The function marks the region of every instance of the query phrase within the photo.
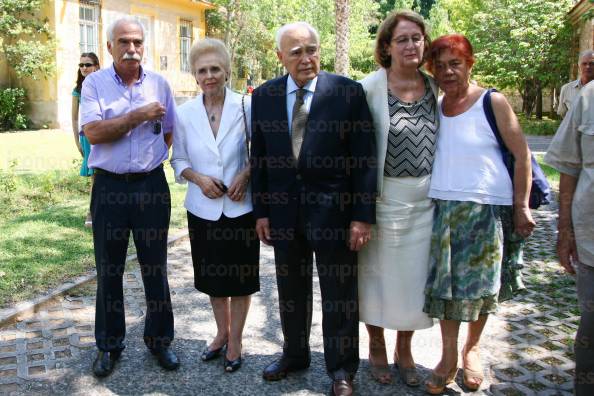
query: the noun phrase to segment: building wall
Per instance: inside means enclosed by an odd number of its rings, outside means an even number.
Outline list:
[[[594,49],[594,19],[587,21],[583,21],[580,31],[579,42],[580,52],[589,49]]]
[[[575,30],[576,43],[572,50],[573,54],[572,58],[576,61],[571,64],[570,77],[572,79],[576,79],[578,74],[578,69],[577,62],[578,54],[582,51],[590,49],[594,49],[594,19],[585,20],[581,17],[590,10],[594,9],[594,4],[588,0],[582,0],[577,2],[573,9],[569,12],[568,17]]]
[[[111,22],[122,16],[131,15],[147,18],[153,30],[149,39],[149,52],[153,59],[145,65],[148,69],[161,73],[170,83],[175,96],[194,96],[197,90],[196,83],[191,74],[180,71],[179,27],[180,19],[193,21],[193,40],[204,36],[206,30],[205,11],[207,6],[187,0],[102,0],[98,32],[99,36],[99,47],[98,54],[102,68],[109,66],[112,61],[107,49],[106,31]],[[34,80],[28,79],[21,80],[12,85],[22,86],[27,89],[30,102],[29,116],[35,125],[71,130],[71,113],[72,99],[71,92],[75,85],[79,60],[79,0],[49,0],[41,13],[41,17],[47,17],[56,42],[55,61],[55,73],[51,78]],[[0,86],[8,85],[8,72],[6,62],[0,58]],[[161,56],[165,57],[167,66],[161,70]]]

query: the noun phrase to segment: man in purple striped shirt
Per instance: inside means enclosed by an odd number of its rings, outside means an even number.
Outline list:
[[[113,58],[113,65],[85,78],[81,95],[81,123],[85,135],[92,145],[88,165],[96,171],[91,200],[94,247],[98,281],[96,308],[95,335],[98,353],[93,365],[93,373],[101,378],[110,374],[124,347],[125,323],[122,282],[129,237],[132,232],[141,268],[147,303],[144,336],[144,341],[164,369],[173,370],[179,366],[179,360],[170,347],[174,331],[174,324],[167,275],[167,237],[171,208],[169,188],[163,171],[162,162],[167,159],[175,118],[175,107],[170,87],[163,77],[142,68],[144,29],[137,19],[125,17],[113,22],[108,30],[108,50]]]

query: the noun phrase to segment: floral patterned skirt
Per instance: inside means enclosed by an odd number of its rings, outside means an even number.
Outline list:
[[[496,312],[498,302],[510,298],[514,292],[523,288],[520,275],[522,240],[513,233],[512,206],[487,205],[470,202],[436,200],[435,216],[433,226],[429,275],[426,285],[424,311],[431,317],[443,320],[476,321],[478,316]]]

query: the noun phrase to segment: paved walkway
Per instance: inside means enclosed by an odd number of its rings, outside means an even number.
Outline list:
[[[552,139],[552,136],[532,136],[528,135],[526,136],[529,146],[533,153],[545,153]]]
[[[244,348],[245,363],[241,370],[232,374],[224,374],[221,362],[199,362],[200,353],[214,335],[215,327],[207,297],[193,289],[193,277],[188,240],[184,239],[169,249],[169,273],[176,324],[176,339],[173,345],[183,364],[177,372],[163,372],[142,343],[143,319],[145,305],[141,279],[136,262],[125,276],[126,319],[128,328],[127,347],[113,375],[101,381],[91,375],[90,368],[94,353],[94,284],[80,288],[42,308],[34,315],[21,318],[14,324],[0,328],[0,394],[77,394],[94,395],[123,394],[173,394],[180,395],[201,394],[258,395],[263,394],[320,395],[327,394],[329,381],[324,372],[319,288],[315,282],[315,308],[311,336],[312,364],[309,370],[290,376],[288,380],[268,384],[261,379],[261,371],[271,360],[280,356],[281,339],[272,251],[264,247],[261,262],[261,292],[255,295],[245,331]],[[571,394],[572,346],[578,318],[573,279],[563,274],[554,257],[554,212],[548,207],[535,212],[539,226],[527,246],[524,275],[528,289],[524,295],[502,306],[498,315],[490,318],[485,331],[482,357],[487,377],[482,391],[474,394],[533,395]],[[361,366],[356,378],[356,391],[362,395],[420,395],[424,392],[406,387],[400,381],[387,387],[376,384],[369,375],[367,337],[361,325]],[[417,363],[424,374],[438,362],[440,346],[439,325],[416,333],[413,346]],[[459,373],[456,383],[449,387],[449,394],[465,393]],[[395,332],[387,332],[389,348],[393,350]]]

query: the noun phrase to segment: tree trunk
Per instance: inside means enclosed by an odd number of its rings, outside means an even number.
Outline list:
[[[550,102],[549,117],[552,119],[556,119],[555,105],[556,87],[551,87],[550,92]]]
[[[540,81],[536,81],[536,118],[540,120],[542,120],[543,114],[543,103],[542,90],[542,86]]]
[[[534,105],[536,100],[537,92],[534,80],[526,80],[523,98],[523,110],[526,117],[529,118],[532,114],[533,108],[534,110]]]
[[[349,70],[349,4],[348,0],[335,0],[335,19],[336,41],[335,70],[336,73],[342,75],[347,75]]]

